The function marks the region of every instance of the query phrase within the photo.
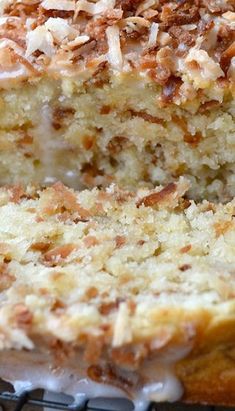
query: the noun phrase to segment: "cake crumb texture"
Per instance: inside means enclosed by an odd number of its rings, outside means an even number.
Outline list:
[[[146,186],[151,189],[157,184],[165,185],[183,175],[192,182],[189,197],[199,200],[204,198],[226,202],[234,198],[234,136],[235,132],[234,119],[234,22],[235,10],[234,1],[185,1],[175,2],[153,0],[147,1],[101,0],[94,2],[83,0],[46,0],[42,1],[1,1],[0,25],[0,184],[50,184],[58,180],[76,189],[99,186],[106,187],[114,183],[129,190]]]
[[[153,190],[141,189],[135,194],[111,186],[105,190],[98,190],[75,192],[60,183],[43,190],[28,187],[25,191],[18,186],[1,188],[0,230],[1,280],[1,292],[4,303],[0,309],[1,331],[1,348],[32,348],[35,336],[54,337],[67,343],[84,344],[84,338],[92,335],[102,338],[102,343],[117,347],[155,339],[156,346],[164,345],[175,339],[182,341],[198,338],[198,329],[202,335],[200,344],[207,344],[210,348],[228,338],[227,334],[215,333],[212,338],[206,337],[207,332],[229,318],[232,325],[234,314],[234,200],[226,205],[215,204],[205,201],[197,205],[183,197],[189,185],[182,177],[178,182]],[[234,328],[230,325],[229,331],[233,336]],[[157,339],[164,329],[164,338]]]

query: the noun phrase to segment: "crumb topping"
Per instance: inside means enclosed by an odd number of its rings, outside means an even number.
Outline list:
[[[96,1],[80,0],[50,0],[18,1],[8,0],[1,3],[0,12],[0,70],[10,69],[14,66],[20,67],[23,73],[28,76],[39,76],[48,71],[67,73],[78,73],[86,68],[94,72],[102,65],[103,71],[108,66],[113,70],[119,72],[127,72],[135,69],[149,75],[155,82],[169,89],[165,92],[172,95],[179,79],[190,84],[196,89],[208,88],[213,81],[223,78],[234,80],[235,33],[235,6],[233,0],[208,1],[200,0],[167,1],[163,0],[100,0]]]

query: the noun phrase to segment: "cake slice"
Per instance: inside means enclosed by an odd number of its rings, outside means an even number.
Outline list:
[[[77,401],[92,396],[125,396],[134,401],[137,410],[143,410],[149,401],[175,401],[181,399],[188,402],[234,405],[235,401],[235,228],[234,221],[235,201],[222,205],[204,201],[198,204],[184,198],[189,183],[182,178],[177,182],[152,190],[140,189],[135,193],[118,189],[113,184],[108,189],[76,192],[59,183],[41,191],[31,186],[24,190],[20,186],[4,187],[0,190],[0,245],[1,267],[0,344],[0,377],[13,383],[17,391],[39,387],[74,395]]]
[[[155,184],[166,184],[182,175],[186,176],[191,182],[190,196],[196,199],[204,198],[226,200],[235,196],[234,171],[235,154],[234,143],[235,128],[234,121],[235,8],[234,0],[187,0],[177,1],[155,0],[47,0],[23,1],[1,0],[0,8],[0,184],[36,183],[47,184],[60,180],[73,187],[107,186],[113,182],[129,189],[146,186],[153,188]]]

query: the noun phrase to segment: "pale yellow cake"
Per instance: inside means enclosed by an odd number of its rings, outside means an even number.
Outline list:
[[[180,1],[152,0],[101,0],[97,1],[77,0],[0,0],[0,184],[31,183],[49,184],[59,180],[75,188],[81,187],[106,186],[113,182],[129,189],[146,186],[150,188],[159,183],[166,184],[184,174],[191,182],[190,197],[197,199],[204,198],[227,200],[235,195],[234,164],[235,158],[234,89],[235,45],[234,41],[235,13],[234,0],[195,0]]]
[[[0,0],[0,378],[11,382],[18,393],[35,388],[63,392],[74,396],[77,402],[96,396],[124,396],[133,401],[136,411],[144,411],[150,402],[179,401],[225,405],[235,405],[235,137],[235,0]]]
[[[197,205],[183,197],[190,184],[182,178],[177,182],[153,190],[139,189],[135,194],[111,186],[105,190],[98,190],[75,192],[59,183],[41,191],[29,186],[25,191],[19,186],[1,188],[0,193],[0,245],[1,267],[0,344],[0,377],[14,383],[16,389],[39,387],[71,394],[126,396],[134,401],[138,410],[149,401],[175,401],[179,399],[190,402],[235,405],[235,251],[235,200],[224,205],[204,201]]]

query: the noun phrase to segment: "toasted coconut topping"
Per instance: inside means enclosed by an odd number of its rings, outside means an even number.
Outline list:
[[[130,326],[129,321],[129,310],[126,303],[121,303],[120,305],[114,327],[113,344],[114,347],[118,347],[126,343],[130,342],[132,338]]]
[[[147,43],[148,48],[151,48],[156,46],[157,39],[159,28],[159,24],[154,22],[153,22],[151,26],[150,31],[149,37],[148,44]]]
[[[106,33],[108,44],[109,49],[108,54],[108,58],[111,65],[114,69],[121,70],[122,68],[122,55],[120,43],[120,38],[119,27],[117,26],[112,26],[107,28]]]
[[[81,36],[77,36],[74,40],[70,41],[67,45],[67,48],[72,49],[73,49],[88,42],[89,40],[89,36],[85,35]]]
[[[59,43],[63,41],[64,39],[69,38],[74,38],[79,32],[71,27],[66,20],[65,20],[61,18],[50,18],[46,21],[45,25],[46,29],[50,31],[53,37],[53,39]]]
[[[228,75],[232,80],[234,83],[235,79],[235,57],[233,57],[231,61],[230,67],[228,71]]]
[[[27,42],[26,58],[33,54],[36,50],[38,50],[42,52],[46,55],[50,57],[54,54],[53,38],[51,34],[47,29],[45,26],[38,26],[36,29],[28,33],[26,38]]]
[[[231,22],[235,23],[235,12],[228,11],[221,16],[227,20],[231,21]]]
[[[220,67],[219,63],[217,63],[210,57],[206,51],[202,50],[195,49],[191,49],[188,55],[185,60],[186,64],[188,67],[188,75],[192,77],[192,79],[199,87],[203,88],[203,81],[213,81],[220,77],[225,75]]]
[[[98,2],[94,3],[90,2],[86,0],[78,0],[76,5],[75,12],[75,16],[77,16],[80,11],[83,11],[89,13],[87,14],[95,15],[102,14],[105,12],[114,8],[115,0],[99,0]]]
[[[142,17],[132,16],[134,17],[129,17],[125,19],[125,22],[130,23],[136,24],[144,27],[148,27],[150,26],[150,22],[144,18]]]
[[[74,11],[75,9],[75,0],[43,0],[41,6],[46,10],[53,10],[70,11]]]
[[[146,0],[142,2],[138,7],[136,11],[136,15],[139,16],[137,15],[142,15],[144,11],[145,11],[157,5],[158,1],[154,0]]]
[[[172,1],[146,0],[142,1],[118,0],[40,0],[30,2],[7,0],[1,1],[0,12],[0,40],[7,39],[14,42],[13,51],[20,47],[22,50],[20,55],[29,62],[29,66],[33,64],[34,70],[30,70],[30,75],[49,70],[63,71],[65,67],[69,70],[78,72],[94,66],[96,61],[102,56],[103,61],[107,61],[106,68],[122,71],[132,70],[133,66],[162,86],[171,78],[180,79],[190,88],[197,90],[211,87],[213,83],[223,77],[233,83],[233,66],[235,30],[235,5],[233,0],[221,1],[206,1],[202,0]],[[171,58],[171,68],[162,61],[158,62],[158,57],[162,56],[161,48],[169,47],[168,54]],[[15,59],[7,58],[8,64],[15,65]],[[171,101],[179,100],[179,96],[172,95]],[[150,65],[143,63],[150,60],[157,63]]]

